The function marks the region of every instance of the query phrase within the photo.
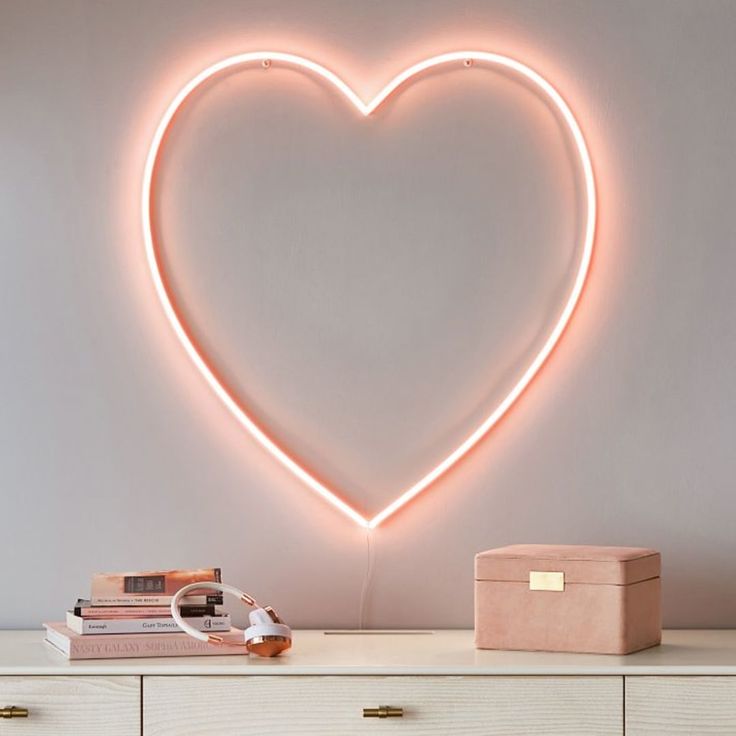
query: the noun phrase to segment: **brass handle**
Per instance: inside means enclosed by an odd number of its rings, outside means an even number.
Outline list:
[[[404,717],[403,708],[383,705],[376,708],[363,708],[363,717],[366,718],[382,718],[380,719],[399,717]]]
[[[29,711],[25,708],[21,708],[14,706],[6,706],[0,709],[0,718],[4,719],[19,718],[27,718],[29,715]]]

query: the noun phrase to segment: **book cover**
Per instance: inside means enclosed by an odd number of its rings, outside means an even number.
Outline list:
[[[146,634],[129,634],[79,635],[69,629],[62,623],[55,622],[43,624],[46,629],[46,642],[69,659],[92,659],[166,657],[183,656],[242,655],[248,653],[244,646],[222,646],[199,641],[184,633]],[[230,632],[217,634],[227,641],[240,644],[244,641],[243,630],[233,628]]]
[[[170,616],[170,606],[146,606],[142,605],[130,606],[92,606],[91,600],[79,599],[73,609],[74,615],[92,619],[108,619],[152,617],[163,618]],[[190,597],[186,596],[181,599],[180,611],[183,617],[215,616],[222,614],[221,606],[213,604],[204,604],[190,603]]]
[[[78,634],[84,635],[99,634],[126,634],[175,633],[182,633],[181,629],[172,617],[149,617],[138,619],[127,618],[117,619],[88,619],[75,615],[72,610],[66,613],[66,624],[68,628]],[[231,621],[229,613],[217,616],[188,617],[186,622],[200,631],[209,632],[229,631],[231,627]]]
[[[174,570],[110,573],[96,573],[92,578],[90,599],[93,605],[124,605],[135,602],[146,601],[145,605],[165,605],[166,599],[170,602],[172,596],[184,586],[199,582],[221,582],[221,568],[204,568],[193,570]],[[193,591],[194,595],[207,595],[208,590]],[[204,603],[216,603],[216,600],[205,600]],[[217,595],[221,599],[221,594]]]

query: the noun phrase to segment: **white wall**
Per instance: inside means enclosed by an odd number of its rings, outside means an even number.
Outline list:
[[[558,350],[518,406],[470,457],[411,507],[373,533],[375,564],[366,610],[368,626],[471,626],[473,553],[510,542],[633,544],[657,547],[664,555],[665,623],[670,626],[736,625],[734,439],[736,427],[734,251],[736,6],[730,2],[267,2],[4,2],[0,5],[0,308],[2,409],[0,422],[2,627],[32,626],[61,615],[96,570],[220,564],[229,580],[277,606],[297,627],[356,626],[367,559],[365,534],[310,494],[245,436],[186,361],[156,302],[143,254],[138,211],[141,172],[148,142],[166,103],[186,80],[209,63],[236,52],[271,47],[302,53],[338,71],[367,97],[399,69],[432,53],[466,46],[506,53],[529,63],[558,85],[582,122],[596,165],[601,208],[595,261],[581,307]],[[543,335],[573,273],[581,204],[569,148],[552,114],[529,89],[504,76],[476,68],[432,76],[401,93],[375,121],[361,121],[319,84],[279,68],[233,75],[205,89],[181,117],[165,151],[159,216],[173,282],[199,337],[256,415],[322,476],[339,485],[362,509],[375,510],[453,444],[495,402]]]

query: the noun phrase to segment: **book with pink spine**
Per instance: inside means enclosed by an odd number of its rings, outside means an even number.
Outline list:
[[[248,654],[245,646],[225,646],[212,644],[195,639],[184,633],[167,633],[78,635],[60,622],[44,623],[46,631],[46,643],[71,660],[93,659],[132,658]],[[217,633],[219,637],[233,644],[244,644],[244,630],[233,628],[228,632]]]
[[[182,588],[193,583],[221,582],[221,568],[203,568],[187,570],[166,570],[108,573],[97,573],[92,576],[90,601],[93,606],[156,606],[169,605],[173,596]],[[222,592],[207,591],[206,586],[202,590],[196,589],[190,592],[188,599],[190,603],[203,604],[223,604]]]

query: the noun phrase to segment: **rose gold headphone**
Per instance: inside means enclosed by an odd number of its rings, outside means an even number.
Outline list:
[[[292,641],[291,629],[281,621],[272,607],[261,607],[252,596],[230,585],[213,582],[197,582],[182,587],[173,597],[171,603],[171,613],[178,626],[191,636],[207,643],[226,646],[242,646],[250,653],[265,657],[273,657],[290,648]],[[219,636],[199,631],[186,622],[179,612],[179,602],[183,595],[201,589],[219,591],[233,595],[255,609],[249,615],[250,626],[244,631],[244,642],[229,642]]]

